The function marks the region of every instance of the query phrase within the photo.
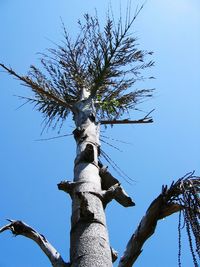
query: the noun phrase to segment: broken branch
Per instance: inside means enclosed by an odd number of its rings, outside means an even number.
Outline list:
[[[108,202],[109,202],[113,199],[114,199],[120,204],[125,207],[128,207],[135,206],[135,204],[133,200],[128,195],[120,184],[120,182],[114,177],[112,175],[107,169],[106,167],[101,166],[100,168],[100,172],[99,172],[101,179],[102,179],[101,184],[103,191],[103,195],[104,205],[106,206]]]
[[[1,233],[7,230],[10,230],[15,236],[20,235],[24,236],[36,242],[49,259],[53,267],[69,267],[70,265],[63,260],[61,256],[57,251],[49,242],[45,237],[23,222],[18,220],[13,220],[7,219],[10,223],[0,228],[0,233]]]
[[[135,206],[135,204],[131,198],[127,194],[124,190],[119,183],[114,184],[116,185],[111,186],[108,190],[105,191],[104,190],[102,195],[105,207],[112,199],[114,199],[119,203],[125,207]]]
[[[153,123],[153,119],[150,117],[146,117],[138,120],[131,120],[127,119],[121,120],[103,120],[99,122],[103,125],[106,125],[111,124],[109,125],[120,124],[140,124],[149,123]]]

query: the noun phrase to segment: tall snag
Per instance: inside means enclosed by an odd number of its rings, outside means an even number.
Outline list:
[[[93,17],[87,14],[84,17],[84,22],[78,21],[80,32],[74,42],[69,36],[64,26],[64,44],[48,50],[49,54],[42,54],[41,64],[46,72],[45,74],[35,66],[31,66],[28,75],[22,76],[3,64],[0,64],[7,72],[21,80],[24,85],[32,89],[34,96],[29,98],[23,98],[28,102],[34,104],[35,108],[45,116],[47,128],[51,125],[56,126],[59,122],[63,123],[69,114],[72,113],[75,126],[73,133],[77,146],[77,152],[74,164],[74,182],[63,181],[58,185],[59,189],[63,190],[70,194],[72,201],[70,260],[71,266],[82,266],[86,267],[93,266],[112,266],[112,261],[116,256],[109,243],[104,210],[108,202],[114,199],[126,207],[135,205],[120,185],[119,181],[113,177],[99,161],[100,149],[100,124],[107,124],[126,123],[130,121],[123,116],[136,106],[144,98],[152,96],[152,89],[132,89],[136,82],[145,79],[141,72],[154,65],[151,59],[145,63],[147,56],[152,56],[152,52],[139,50],[136,38],[132,37],[129,32],[134,21],[142,8],[142,6],[131,19],[128,13],[124,24],[121,17],[116,25],[108,13],[105,27],[101,29],[97,16]],[[146,117],[129,123],[145,123],[152,122],[152,118]]]
[[[102,124],[151,123],[153,119],[148,115],[138,120],[129,120],[129,111],[134,110],[141,101],[152,96],[153,89],[139,89],[135,87],[137,81],[148,79],[142,73],[148,68],[153,66],[153,61],[147,59],[153,53],[138,49],[137,39],[131,36],[130,31],[134,21],[142,8],[142,6],[131,19],[128,13],[124,24],[121,17],[116,25],[108,13],[105,27],[101,29],[97,16],[93,17],[87,14],[84,17],[84,22],[79,21],[80,32],[74,41],[69,36],[64,26],[64,43],[53,49],[49,49],[47,54],[42,54],[41,63],[45,72],[32,65],[28,74],[24,76],[18,74],[12,69],[0,63],[0,66],[10,74],[18,79],[34,93],[31,98],[21,97],[31,104],[45,116],[46,127],[55,126],[60,122],[61,126],[71,112],[75,126],[73,133],[77,151],[74,163],[74,181],[62,181],[57,187],[69,194],[72,200],[72,208],[70,240],[70,263],[66,263],[45,237],[23,222],[10,220],[9,224],[1,228],[0,232],[9,229],[16,235],[23,235],[34,240],[41,248],[48,257],[53,267],[64,267],[68,266],[77,267],[111,267],[113,262],[116,258],[116,253],[110,247],[104,210],[107,204],[113,199],[125,207],[134,206],[134,202],[125,192],[116,178],[99,162],[100,148],[100,125]],[[134,263],[131,255],[131,262],[128,257],[129,264]],[[125,257],[119,266],[124,266]],[[146,240],[145,237],[141,243]]]

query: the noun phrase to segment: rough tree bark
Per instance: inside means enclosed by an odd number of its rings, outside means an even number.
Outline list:
[[[70,261],[72,267],[93,267],[95,262],[95,267],[112,266],[112,259],[111,252],[106,224],[102,195],[101,178],[99,174],[98,156],[100,143],[99,142],[99,125],[95,120],[95,110],[92,99],[87,97],[87,91],[83,90],[82,99],[74,106],[74,119],[76,127],[74,131],[74,136],[77,146],[77,153],[74,164],[74,179],[73,188],[70,193],[72,200],[71,232],[70,235]]]
[[[70,235],[70,262],[72,267],[94,267],[94,262],[96,267],[108,267],[112,266],[112,262],[117,258],[116,253],[110,247],[104,209],[107,203],[113,199],[115,199],[121,204],[126,207],[132,206],[135,204],[132,200],[126,193],[120,185],[118,180],[111,175],[108,171],[101,166],[98,159],[100,152],[100,143],[99,139],[100,131],[100,123],[96,121],[96,112],[92,97],[88,96],[87,90],[83,89],[81,100],[75,104],[73,108],[74,120],[76,127],[73,133],[77,146],[77,151],[74,166],[74,181],[71,183],[66,181],[62,182],[58,185],[59,189],[63,190],[70,194],[72,201],[71,232]]]

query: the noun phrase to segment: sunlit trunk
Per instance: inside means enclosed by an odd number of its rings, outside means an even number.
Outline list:
[[[74,135],[77,145],[77,151],[74,168],[74,187],[72,195],[72,207],[70,245],[70,261],[73,267],[111,267],[112,263],[111,252],[109,242],[104,209],[101,196],[102,189],[101,184],[101,179],[99,175],[98,159],[99,143],[99,126],[95,119],[95,109],[91,99],[85,99],[76,104],[74,111],[74,119],[76,126],[74,133]]]

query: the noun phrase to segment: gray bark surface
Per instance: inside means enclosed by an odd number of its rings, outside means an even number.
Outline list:
[[[8,220],[10,223],[1,228],[0,229],[0,233],[5,231],[8,230],[12,231],[12,232],[15,236],[20,235],[21,235],[33,240],[41,249],[46,255],[49,259],[50,262],[53,267],[68,267],[71,265],[64,261],[59,253],[44,236],[45,235],[40,234],[35,230],[31,227],[23,222],[18,220]]]
[[[112,258],[108,235],[105,216],[102,194],[101,178],[99,174],[98,157],[100,143],[99,142],[99,124],[95,120],[95,110],[91,98],[86,98],[83,91],[82,100],[75,105],[74,110],[74,119],[76,126],[74,133],[77,146],[77,151],[74,169],[74,181],[72,189],[70,193],[72,200],[71,232],[70,235],[70,262],[72,267],[112,267]]]
[[[164,193],[164,191],[155,199],[153,201],[150,205],[146,212],[146,213],[141,220],[136,230],[129,240],[125,251],[123,256],[121,258],[118,267],[129,267],[133,266],[137,259],[140,255],[142,251],[143,246],[147,239],[153,235],[156,229],[157,224],[159,220],[171,215],[172,214],[181,210],[182,208],[179,204],[173,203],[168,203],[166,197],[168,192],[170,192],[169,190]]]

